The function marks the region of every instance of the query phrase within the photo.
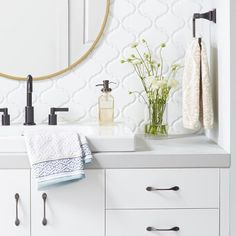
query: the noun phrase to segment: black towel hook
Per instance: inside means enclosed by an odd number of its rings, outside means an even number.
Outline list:
[[[193,16],[193,37],[196,37],[196,19],[205,19],[213,22],[216,23],[216,9],[212,9],[214,10],[203,13],[194,13]]]

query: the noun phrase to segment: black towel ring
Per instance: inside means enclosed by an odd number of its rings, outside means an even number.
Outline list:
[[[195,39],[196,35],[196,19],[205,19],[213,22],[216,23],[216,9],[212,9],[214,10],[203,13],[194,13],[193,16],[193,36]]]

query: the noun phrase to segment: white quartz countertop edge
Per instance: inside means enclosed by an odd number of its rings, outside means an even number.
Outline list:
[[[87,169],[121,169],[144,168],[230,168],[230,154],[203,154],[199,156],[199,154],[184,155],[180,154],[170,155],[156,155],[152,153],[140,154],[133,155],[132,153],[94,153],[94,159],[92,163],[87,165]],[[0,169],[26,169],[30,168],[29,160],[26,153],[0,153]]]
[[[137,149],[133,152],[106,152],[94,153],[94,159],[91,164],[87,165],[87,168],[96,169],[100,169],[144,168],[230,168],[231,155],[225,151],[215,143],[203,136],[199,135],[199,136],[186,137],[175,139],[151,140],[144,139],[143,137],[137,139],[136,142]],[[14,168],[19,169],[30,168],[29,159],[28,161],[27,153],[23,152],[0,152],[0,169],[9,168]]]

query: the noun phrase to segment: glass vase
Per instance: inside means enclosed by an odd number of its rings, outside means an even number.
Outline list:
[[[149,121],[145,126],[145,135],[151,136],[152,137],[167,136],[168,134],[168,125],[166,119],[165,113],[166,105],[166,101],[156,101],[158,102],[153,102],[149,104],[148,108],[149,112]]]

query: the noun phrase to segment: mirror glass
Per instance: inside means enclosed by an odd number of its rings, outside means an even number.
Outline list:
[[[0,70],[1,74],[6,74],[6,77],[21,77],[25,78],[29,73],[36,77],[51,77],[64,71],[83,60],[93,48],[99,39],[104,29],[107,18],[109,0],[6,0],[0,0]]]

